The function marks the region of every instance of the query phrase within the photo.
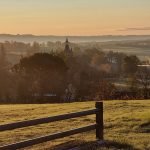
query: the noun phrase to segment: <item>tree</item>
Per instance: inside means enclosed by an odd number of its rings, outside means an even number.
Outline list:
[[[112,99],[115,92],[115,86],[112,84],[104,80],[103,80],[101,81],[100,81],[97,91],[98,91],[97,94],[97,99],[100,100],[111,100]]]
[[[123,65],[124,59],[126,55],[124,53],[109,51],[106,56],[107,60],[107,62],[111,65],[112,69],[111,67],[111,73],[110,71],[111,74],[115,73],[117,75],[121,75],[123,71]]]
[[[66,65],[63,60],[59,57],[51,54],[45,53],[37,53],[32,56],[23,58],[21,59],[19,64],[18,64],[13,67],[13,70],[21,76],[20,88],[21,86],[23,91],[22,91],[21,95],[24,96],[28,95],[29,96],[24,98],[32,97],[34,95],[44,96],[44,94],[56,94],[57,96],[61,96],[65,90],[65,77],[67,69]],[[23,92],[26,90],[26,93]]]
[[[9,95],[11,88],[10,82],[11,82],[9,70],[10,67],[6,59],[6,53],[5,48],[3,44],[1,44],[0,47],[0,100],[5,101],[6,103],[6,98],[10,97],[9,96]]]
[[[32,45],[32,46],[29,47],[27,51],[27,56],[31,56],[35,54],[35,53],[39,53],[40,51],[40,44],[36,42],[35,41]]]
[[[132,75],[136,73],[138,68],[138,66],[140,63],[140,61],[138,57],[133,55],[134,56],[126,56],[124,59],[124,72],[129,75]]]
[[[142,89],[143,93],[144,99],[147,99],[149,94],[148,95],[150,88],[150,69],[146,66],[139,66],[139,68],[137,74],[137,78]]]

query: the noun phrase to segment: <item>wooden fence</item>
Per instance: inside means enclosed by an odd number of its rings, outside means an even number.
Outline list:
[[[103,140],[103,102],[96,102],[96,108],[91,110],[87,110],[79,112],[66,114],[57,116],[50,117],[37,119],[26,121],[12,123],[10,124],[0,125],[0,130],[1,132],[5,131],[10,130],[21,128],[38,125],[41,124],[49,123],[53,122],[58,121],[75,118],[84,116],[96,114],[96,123],[94,124],[83,127],[70,130],[53,134],[48,135],[35,138],[28,140],[27,140],[20,142],[7,145],[0,146],[0,150],[14,150],[27,147],[30,146],[34,146],[32,145],[38,144],[56,139],[66,137],[72,135],[89,131],[97,129],[96,130],[96,138],[100,140]]]

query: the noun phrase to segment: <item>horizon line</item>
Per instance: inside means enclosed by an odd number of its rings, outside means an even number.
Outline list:
[[[115,35],[111,34],[107,34],[99,35],[101,34],[97,35],[58,35],[44,34],[22,34],[16,33],[18,34],[4,33],[0,33],[0,35],[5,35],[20,36],[25,36],[23,35],[28,36],[53,36],[58,37],[56,36],[61,37],[91,37],[106,36],[150,36],[150,34],[113,34]]]

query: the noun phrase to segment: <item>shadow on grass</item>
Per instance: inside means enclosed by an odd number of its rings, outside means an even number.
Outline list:
[[[62,144],[51,149],[54,150],[68,150],[72,149],[76,147],[78,147],[78,149],[76,150],[109,150],[107,149],[112,150],[139,150],[135,148],[131,145],[127,143],[123,142],[112,141],[108,141],[100,142],[101,141],[89,142],[82,141],[78,140],[80,141],[75,140],[77,141],[72,141],[65,143]]]
[[[71,141],[63,143],[52,148],[51,150],[67,150],[72,149],[76,147],[80,147],[80,146],[85,144],[87,142],[80,140],[71,140]]]
[[[150,121],[149,121],[145,123],[144,123],[139,126],[138,131],[144,133],[150,133]]]
[[[115,150],[137,150],[137,149],[133,147],[133,146],[129,144],[124,142],[110,141],[105,141],[103,142],[95,142],[87,144],[85,147],[81,147],[81,149],[79,150],[109,150],[107,149],[112,150],[110,149]]]

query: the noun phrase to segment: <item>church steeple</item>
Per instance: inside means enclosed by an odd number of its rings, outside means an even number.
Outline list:
[[[64,52],[68,55],[72,55],[72,48],[70,48],[69,43],[69,41],[67,37],[66,39]]]
[[[68,38],[66,38],[66,43],[69,43]]]

